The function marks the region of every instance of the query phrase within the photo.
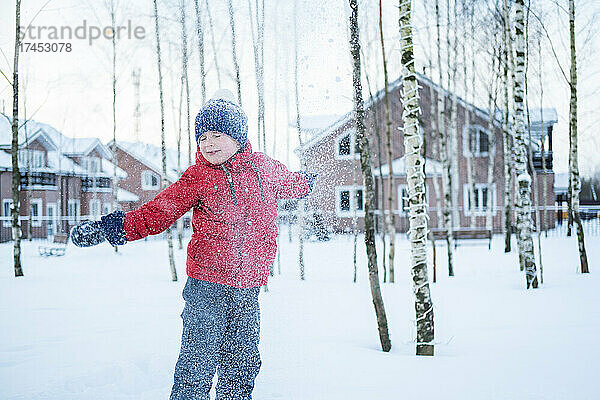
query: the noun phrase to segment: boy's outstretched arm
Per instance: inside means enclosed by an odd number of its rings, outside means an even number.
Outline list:
[[[181,177],[178,181],[169,186],[161,192],[152,200],[146,203],[136,210],[126,213],[122,211],[117,211],[102,217],[100,221],[91,221],[82,223],[74,227],[71,233],[71,239],[76,246],[83,247],[93,246],[106,240],[113,246],[122,245],[129,241],[137,240],[147,236],[161,233],[165,230],[197,203],[199,196],[198,178],[190,170],[194,167],[190,167]]]
[[[268,164],[270,168],[270,175],[274,183],[277,199],[305,198],[312,191],[314,184],[318,176],[317,174],[302,171],[298,172],[292,172],[288,170],[284,164],[276,160],[268,158]]]

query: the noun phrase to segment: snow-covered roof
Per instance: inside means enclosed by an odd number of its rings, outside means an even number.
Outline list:
[[[158,173],[162,173],[162,152],[160,147],[151,144],[140,142],[117,141],[117,146],[153,170]],[[167,178],[170,182],[174,182],[178,179],[177,150],[166,148]],[[185,171],[189,165],[187,161],[188,157],[182,150],[181,159],[181,172]],[[108,145],[109,147],[112,143],[111,141]]]
[[[529,114],[529,120],[531,125],[536,124],[540,124],[543,119],[545,125],[554,124],[558,122],[558,116],[557,112],[555,108],[533,108],[535,109],[530,109]]]
[[[440,162],[429,158],[427,158],[425,164],[425,171],[426,175],[440,175],[442,171],[442,166]],[[404,156],[394,160],[392,163],[393,173],[394,171],[394,176],[406,176],[406,169],[405,160]],[[373,175],[376,177],[382,176],[387,178],[388,174],[388,165],[384,163],[381,167],[381,175],[380,172],[380,168],[373,168]]]
[[[102,158],[101,161],[101,173],[97,173],[97,176],[107,176],[111,177],[113,176],[113,172],[114,164],[109,160]],[[126,178],[128,174],[122,169],[121,168],[117,166],[116,168],[116,172],[117,178],[122,179]]]
[[[300,117],[300,125],[302,130],[308,131],[325,129],[340,119],[343,115],[335,114],[328,115],[306,115]],[[288,122],[290,127],[296,127],[296,120]]]
[[[124,202],[135,202],[139,201],[139,196],[135,195],[135,194],[125,190],[121,188],[117,188],[117,200],[119,203]]]
[[[298,155],[304,150],[309,148],[316,144],[347,123],[353,118],[354,112],[353,110],[347,113],[316,133],[308,140],[293,151]],[[469,103],[457,95],[456,98],[458,103],[464,107],[471,110],[479,116],[484,119],[488,118],[488,111],[475,106]],[[441,92],[448,96],[453,95],[449,91],[438,85],[426,76],[416,72],[417,80],[421,83],[425,83],[433,87],[437,92]],[[385,89],[380,89],[378,92],[364,101],[364,110],[368,109],[384,98],[385,93]],[[401,87],[403,80],[402,76],[388,85],[388,92],[391,92]],[[500,127],[501,125],[500,121],[496,120],[496,125]]]
[[[557,193],[567,193],[569,184],[569,174],[567,173],[556,173],[554,177],[554,192]]]

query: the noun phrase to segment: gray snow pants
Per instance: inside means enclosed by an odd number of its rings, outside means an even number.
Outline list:
[[[183,320],[183,330],[180,354],[175,368],[174,379],[170,400],[209,400],[209,393],[216,370],[218,377],[218,382],[216,386],[216,400],[250,400],[255,378],[258,374],[261,364],[258,346],[259,342],[260,314],[258,299],[260,287],[244,289],[188,278],[182,295],[186,302],[181,316]]]

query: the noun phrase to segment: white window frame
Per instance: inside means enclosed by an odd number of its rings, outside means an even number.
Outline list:
[[[101,158],[99,157],[94,156],[84,157],[83,162],[85,170],[89,173],[97,173],[102,172],[101,169]]]
[[[477,124],[471,124],[470,128],[478,130],[478,136],[475,142],[472,157],[486,157],[489,155],[489,151],[491,144],[489,140],[488,131],[485,127]],[[469,145],[469,134],[468,127],[465,125],[463,129],[463,155],[466,159],[470,156]],[[481,142],[480,135],[485,134],[488,141],[488,151],[480,152],[480,144]]]
[[[30,206],[32,217],[32,227],[40,227],[42,226],[42,222],[43,210],[42,211],[43,200],[40,198],[32,198],[30,202]],[[33,207],[34,203],[37,207],[38,216],[33,215]]]
[[[397,206],[396,210],[398,211],[400,215],[404,215],[408,216],[409,212],[408,201],[408,184],[398,184],[397,187]],[[428,207],[429,205],[429,193],[427,190],[425,193],[425,206]],[[405,197],[407,200],[407,204],[406,209],[403,205],[403,192],[405,189],[407,196]]]
[[[473,213],[477,216],[485,216],[487,213],[487,206],[485,209],[482,204],[483,196],[483,189],[488,187],[488,206],[491,198],[492,215],[496,215],[497,204],[496,193],[496,185],[492,183],[491,190],[486,183],[474,183],[474,196],[477,196],[476,202],[479,206],[477,208],[474,212],[469,208],[469,185],[464,183],[463,188],[463,208],[465,216],[469,216]]]
[[[335,138],[334,156],[336,160],[350,160],[357,159],[361,156],[356,150],[356,143],[357,137],[355,127],[350,129],[346,130]],[[350,136],[350,154],[346,155],[339,155],[339,147],[341,140],[345,138],[346,136]]]
[[[3,227],[11,227],[12,225],[12,218],[11,220],[12,214],[12,208],[10,205],[14,204],[13,203],[12,199],[4,199],[3,198],[2,203],[3,223]],[[6,204],[10,204],[8,208],[9,212],[7,216],[6,213]]]
[[[78,199],[68,199],[67,206],[67,215],[69,220],[72,221],[79,221],[81,215],[80,212],[80,200]],[[71,210],[71,205],[74,205],[75,215],[72,215]]]
[[[99,218],[102,214],[102,207],[100,199],[90,199],[88,204],[89,208],[89,213],[91,218]],[[94,206],[94,204],[96,209],[96,213],[93,212]]]
[[[154,171],[148,170],[143,170],[141,176],[141,184],[142,190],[159,190],[160,188],[160,175],[156,174]],[[154,186],[150,184],[149,186],[147,183],[147,179],[151,180],[153,176],[157,178],[157,185]]]
[[[357,191],[362,191],[363,195],[362,200],[363,198],[362,210],[356,210],[357,217],[364,217],[365,212],[364,211],[366,201],[365,196],[365,192],[363,186],[337,186],[335,189],[335,201],[336,215],[339,217],[348,217],[350,218],[354,216],[354,210],[356,209],[357,205],[356,195]],[[350,210],[346,211],[341,209],[341,202],[340,196],[342,191],[348,191],[350,198]]]
[[[48,236],[53,236],[56,232],[58,226],[57,221],[57,204],[48,202],[46,203],[47,227]],[[52,234],[49,233],[50,229],[52,232]],[[52,215],[49,214],[51,214],[50,210],[52,210]]]

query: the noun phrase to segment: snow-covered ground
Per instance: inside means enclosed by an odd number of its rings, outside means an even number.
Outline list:
[[[448,279],[444,248],[438,248],[438,282],[431,287],[435,306],[436,348],[434,357],[415,357],[414,303],[408,266],[408,242],[399,235],[395,284],[382,284],[392,343],[392,351],[384,354],[380,349],[364,258],[364,244],[359,240],[359,283],[353,284],[352,239],[346,236],[324,243],[309,243],[305,246],[306,282],[298,280],[297,243],[289,243],[284,232],[281,238],[281,274],[271,279],[268,293],[261,292],[261,349],[263,364],[253,395],[256,400],[368,399],[599,399],[600,344],[597,339],[600,331],[600,237],[586,238],[591,273],[584,276],[576,272],[578,258],[575,238],[554,238],[544,239],[544,285],[538,290],[526,291],[524,274],[519,271],[515,253],[504,255],[502,237],[495,237],[491,252],[481,240],[460,246],[456,252],[455,277]],[[150,240],[127,244],[116,253],[106,244],[90,249],[69,248],[63,258],[43,258],[37,255],[37,243],[24,242],[24,278],[13,278],[11,244],[0,244],[0,399],[167,399],[180,343],[182,299],[181,294],[185,281],[184,250],[177,250],[178,282],[171,282],[164,240]]]

